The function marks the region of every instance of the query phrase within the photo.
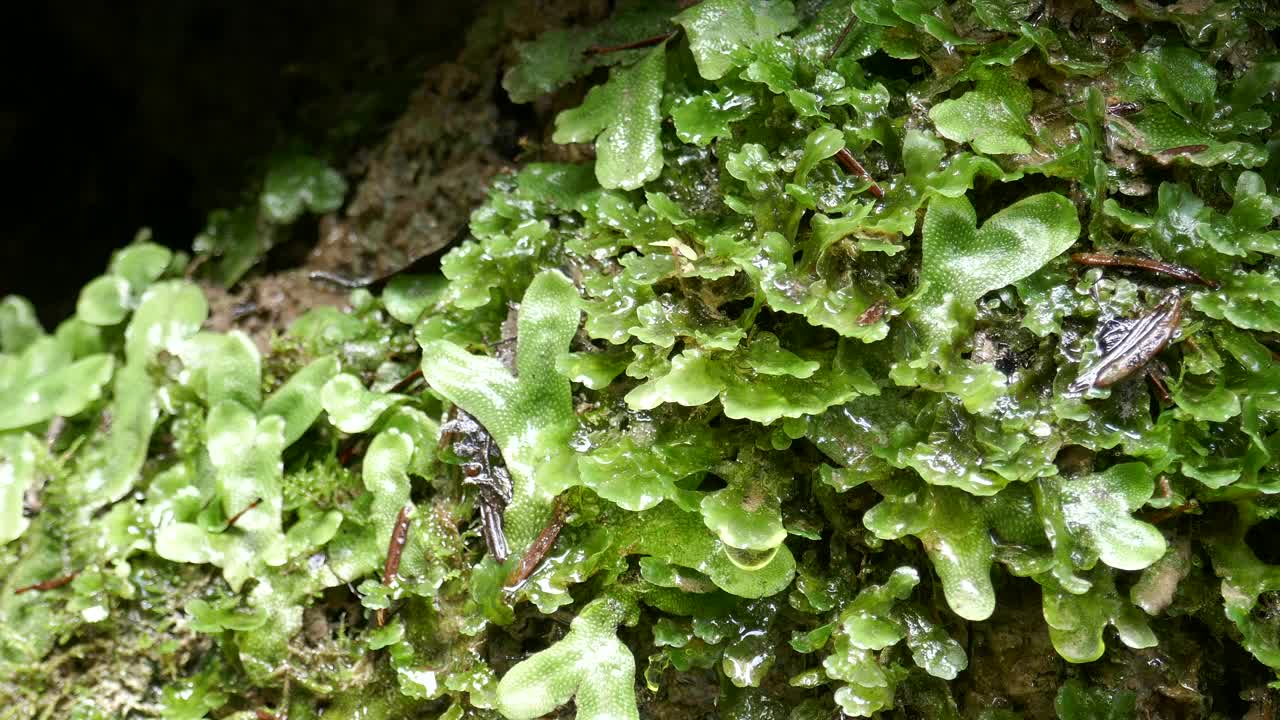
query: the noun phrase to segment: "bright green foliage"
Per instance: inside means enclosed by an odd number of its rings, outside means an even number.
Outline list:
[[[662,168],[663,158],[659,135],[661,117],[659,106],[665,73],[665,45],[660,45],[632,67],[613,70],[609,82],[592,89],[580,107],[561,113],[557,118],[554,140],[561,143],[597,141],[596,175],[602,187],[632,190],[657,177]]]
[[[1042,194],[1023,199],[989,218],[979,230],[973,208],[967,199],[938,198],[930,203],[922,230],[923,258],[920,278],[925,285],[915,307],[928,337],[939,337],[947,330],[952,312],[968,315],[970,306],[985,294],[1030,275],[1074,243],[1080,231],[1075,211],[1068,199],[1058,194]],[[952,301],[959,306],[954,312],[950,306]]]
[[[1024,138],[1032,131],[1028,119],[1032,106],[1032,95],[1026,85],[1011,76],[1008,70],[983,68],[976,75],[975,88],[956,99],[943,101],[930,109],[930,116],[942,137],[958,142],[968,142],[975,151],[984,154],[1004,154],[1029,153],[1032,147]]]
[[[994,610],[995,598],[990,576],[993,547],[976,502],[961,492],[945,488],[929,487],[910,493],[885,489],[885,499],[864,516],[864,524],[880,538],[888,540],[900,538],[908,534],[918,536],[925,547],[940,579],[949,605],[959,616],[973,620],[985,620]]]
[[[699,502],[695,493],[676,484],[683,479],[708,471],[723,455],[712,431],[694,425],[668,437],[638,438],[633,435],[624,436],[581,457],[578,464],[581,481],[600,496],[627,510],[635,512],[646,510],[665,500],[671,500],[682,507],[691,508]]]
[[[359,433],[367,431],[386,411],[405,399],[393,395],[373,392],[366,389],[357,377],[349,374],[339,374],[326,382],[320,390],[320,401],[334,426],[346,433]]]
[[[700,506],[705,522],[727,547],[758,552],[772,551],[785,540],[787,534],[782,521],[777,479],[769,476],[767,464],[748,454],[731,466],[732,472],[724,472],[729,482],[727,487],[709,494],[702,499]]]
[[[29,522],[23,515],[24,492],[36,481],[37,460],[40,448],[36,439],[28,433],[6,433],[0,436],[0,543],[7,543],[19,537],[29,527]]]
[[[1136,695],[1131,691],[1109,691],[1104,688],[1085,687],[1079,680],[1073,679],[1066,682],[1059,691],[1055,699],[1055,710],[1060,720],[1125,720],[1134,717],[1136,709]]]
[[[286,447],[296,442],[318,417],[323,409],[322,389],[338,373],[339,363],[334,356],[325,356],[316,359],[300,370],[264,400],[261,410],[263,415],[272,415],[281,417],[285,420],[284,443]]]
[[[259,574],[264,566],[278,566],[285,561],[285,543],[279,520],[282,493],[278,458],[283,448],[283,421],[274,415],[257,422],[249,409],[232,400],[212,405],[206,423],[208,449],[215,476],[214,490],[226,518],[245,511],[233,528],[203,527],[195,523],[176,523],[163,527],[156,539],[156,551],[161,557],[178,562],[211,563],[222,568],[228,583],[235,592],[249,578]],[[256,500],[260,504],[249,509]]]
[[[1216,573],[1222,580],[1221,589],[1226,617],[1234,623],[1241,636],[1241,642],[1258,660],[1273,669],[1280,670],[1280,635],[1272,622],[1257,616],[1256,610],[1261,596],[1265,593],[1273,593],[1280,590],[1280,566],[1263,563],[1245,541],[1245,533],[1259,519],[1247,510],[1239,525],[1230,533],[1224,533],[1210,542],[1210,551]]]
[[[222,514],[163,526],[156,537],[156,551],[161,557],[178,562],[209,563],[219,566],[232,590],[237,592],[245,581],[260,574],[264,567],[282,565],[286,560],[286,543],[280,519],[283,499],[281,455],[284,447],[285,419],[277,415],[257,416],[260,405],[260,354],[248,339],[240,334],[216,335],[211,333],[194,336],[180,352],[191,372],[186,383],[209,408],[205,421],[205,445],[213,474],[213,490]],[[234,527],[222,518],[237,518]]]
[[[430,276],[412,275],[398,275],[389,282],[381,298],[388,313],[399,322],[413,324],[429,308],[438,302],[446,286],[443,278],[437,275]]]
[[[740,65],[741,61],[735,62],[734,54],[750,47],[757,42],[769,39],[794,28],[797,22],[792,4],[787,0],[779,2],[765,2],[761,0],[708,0],[686,10],[675,18],[675,22],[683,27],[689,35],[690,49],[702,77],[711,80],[721,79],[729,70]]]
[[[1131,648],[1147,648],[1157,645],[1157,639],[1142,612],[1117,593],[1112,573],[1104,568],[1091,573],[1086,580],[1090,589],[1082,594],[1066,589],[1052,577],[1044,576],[1036,578],[1043,586],[1044,617],[1055,648],[1064,659],[1074,663],[1092,662],[1102,656],[1105,649],[1103,634],[1108,625],[1114,625],[1121,641]]]
[[[55,416],[71,417],[78,414],[100,397],[102,388],[111,378],[113,367],[113,357],[103,354],[96,354],[70,363],[68,354],[50,337],[31,345],[23,354],[7,364],[8,387],[0,387],[0,430],[12,430],[45,422]]]
[[[168,249],[145,241],[145,230],[137,242],[115,253],[108,272],[92,281],[82,290],[77,305],[77,317],[87,323],[100,326],[111,326],[120,323],[137,307],[146,288],[163,275],[173,261],[172,253]]]
[[[508,720],[530,720],[542,716],[574,698],[579,717],[585,720],[613,720],[639,717],[633,686],[635,663],[630,651],[615,635],[617,626],[635,611],[631,601],[620,597],[603,597],[587,605],[573,621],[569,634],[553,646],[530,657],[511,669],[498,684],[498,709]]]
[[[703,147],[718,138],[730,136],[732,132],[732,124],[743,119],[751,114],[757,102],[755,96],[743,88],[728,87],[715,93],[707,93],[687,99],[672,108],[671,117],[679,139]]]
[[[497,441],[514,480],[513,499],[506,511],[505,527],[513,552],[520,553],[534,538],[548,519],[552,498],[577,481],[577,473],[567,441],[575,426],[568,381],[555,371],[555,358],[566,350],[579,322],[577,295],[571,283],[559,272],[546,271],[536,276],[521,304],[515,376],[498,359],[472,355],[464,348],[442,339],[424,343],[422,372],[433,389],[477,418]]]
[[[252,202],[230,209],[219,209],[209,213],[205,227],[195,240],[194,249],[211,260],[210,267],[204,270],[214,281],[226,287],[233,286],[258,263],[277,241],[283,228],[296,221],[306,212],[321,214],[332,212],[341,207],[347,191],[346,179],[322,159],[308,154],[289,152],[273,158],[268,162],[261,185]]]
[[[527,103],[555,90],[601,66],[633,61],[648,51],[641,49],[602,53],[588,51],[592,48],[608,48],[656,35],[671,29],[671,17],[679,10],[676,0],[653,1],[647,0],[632,0],[618,3],[614,13],[606,20],[595,27],[570,30],[555,30],[544,33],[532,41],[517,44],[519,62],[508,70],[503,78],[503,87],[515,103]]]
[[[25,298],[9,295],[0,300],[0,350],[8,354],[14,354],[23,350],[34,341],[45,334],[35,313],[35,308]]]
[[[964,652],[957,643],[925,618],[919,611],[900,602],[907,599],[919,581],[918,573],[911,567],[900,567],[893,571],[885,585],[865,587],[840,613],[832,653],[822,663],[828,678],[846,683],[835,691],[835,699],[844,713],[854,717],[869,717],[878,711],[892,708],[896,684],[907,676],[900,666],[884,666],[877,659],[877,653],[906,639],[916,664],[935,677],[952,679],[968,664]]]
[[[500,175],[436,274],[393,277],[379,296],[357,290],[345,308],[313,308],[261,349],[244,334],[203,331],[209,306],[176,255],[140,239],[82,291],[77,315],[47,334],[23,299],[0,300],[0,681],[21,717],[40,717],[43,698],[73,698],[79,716],[111,716],[93,668],[132,678],[123,658],[142,658],[151,674],[127,705],[171,717],[317,716],[485,718],[703,716],[802,720],[846,716],[1012,719],[991,698],[1073,719],[1201,713],[1241,703],[1212,685],[1227,672],[1257,712],[1280,664],[1280,569],[1271,550],[1280,488],[1280,229],[1280,173],[1274,160],[1279,15],[1265,3],[1037,3],[1020,0],[787,1],[621,2],[592,29],[559,29],[517,46],[504,83],[513,100],[559,109],[553,141],[595,144],[594,163],[534,162]],[[213,280],[234,284],[300,214],[336,211],[346,186],[321,160],[296,154],[271,164],[248,206],[214,216],[196,248]],[[477,520],[483,502],[446,422],[457,406],[486,428],[515,486],[502,520],[513,558],[502,565],[488,558]],[[1081,394],[1066,390],[1128,326],[1174,291],[1182,297],[1180,324],[1166,346],[1110,386]],[[1075,252],[1136,256],[1186,266],[1208,282],[1075,262]],[[399,517],[409,522],[398,569],[386,567]],[[512,19],[498,12],[473,32],[489,38]],[[598,84],[543,98],[598,69]],[[535,544],[546,556],[513,575]],[[1019,662],[1051,644],[1057,656]],[[648,47],[610,48],[661,35]],[[1147,369],[1169,392],[1148,390]]]
[[[632,390],[627,396],[627,402],[635,410],[650,410],[665,402],[690,406],[702,405],[718,397],[722,403],[727,417],[748,419],[767,424],[784,417],[796,418],[820,412],[860,394],[876,392],[876,387],[864,370],[856,364],[854,351],[850,349],[837,353],[827,366],[801,357],[781,347],[776,337],[767,332],[751,339],[746,348],[729,353],[716,353],[688,350],[673,358],[667,372]]]
[[[1073,567],[1089,570],[1098,559],[1114,568],[1125,570],[1141,570],[1165,555],[1166,547],[1164,538],[1154,526],[1133,519],[1130,514],[1150,500],[1154,487],[1150,469],[1141,463],[1128,463],[1111,467],[1105,472],[1069,479],[1057,477],[1038,480],[1036,491],[1037,503],[1058,565],[1055,573],[1067,584]]]
[[[305,211],[320,214],[331,212],[341,206],[347,187],[344,178],[318,158],[306,156],[295,156],[273,163],[265,178],[260,203],[266,218],[275,223],[286,224],[293,222]]]
[[[795,559],[785,544],[765,553],[730,552],[714,534],[710,533],[696,514],[682,511],[668,502],[653,509],[627,516],[625,524],[618,532],[618,545],[631,553],[659,558],[669,564],[691,569],[703,574],[718,587],[731,594],[747,598],[768,597],[784,590],[794,577]]]

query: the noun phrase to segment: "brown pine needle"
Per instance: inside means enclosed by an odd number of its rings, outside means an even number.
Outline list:
[[[565,523],[565,516],[563,504],[557,500],[552,517],[548,524],[534,541],[519,563],[511,572],[505,581],[505,587],[510,588],[517,586],[529,577],[546,556],[554,544]]]
[[[1187,267],[1146,258],[1111,255],[1095,253],[1077,253],[1072,255],[1072,260],[1083,265],[1091,266],[1139,269],[1166,275],[1187,282],[1195,283],[1216,289],[1220,286],[1216,281],[1205,279],[1193,270]]]
[[[845,25],[840,33],[836,42],[827,53],[824,62],[829,62],[837,53],[845,41],[854,24],[857,20],[857,16],[852,14],[849,20]]]
[[[627,43],[610,46],[593,46],[586,49],[585,54],[590,55],[599,55],[606,54],[628,50],[655,46],[673,37],[678,32],[673,30],[668,32],[652,36]]]
[[[79,571],[69,574],[18,588],[14,590],[14,595],[20,595],[30,591],[46,591],[67,585],[79,575]]]
[[[390,540],[383,575],[383,586],[390,586],[394,577],[398,572],[404,547],[407,541],[407,537],[410,521],[408,514],[409,506],[403,506],[397,517]],[[387,618],[387,611],[384,607],[376,612],[376,622],[379,627],[385,626]]]
[[[263,498],[257,498],[247,506],[228,519],[226,529],[229,529],[235,525],[240,519],[245,514],[258,506],[263,502]]]
[[[882,199],[884,195],[883,191],[860,162],[849,152],[847,148],[841,148],[835,155],[836,160],[850,173],[857,175],[866,179],[871,183],[868,189],[877,199]]]

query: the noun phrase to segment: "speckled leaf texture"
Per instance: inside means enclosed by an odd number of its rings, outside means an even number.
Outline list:
[[[608,83],[592,89],[581,106],[561,113],[556,120],[556,130],[552,138],[557,142],[587,142],[595,140],[597,149],[596,176],[603,188],[634,189],[657,177],[663,166],[663,154],[658,132],[662,120],[659,110],[666,65],[664,45],[660,45],[632,67],[614,69]]]

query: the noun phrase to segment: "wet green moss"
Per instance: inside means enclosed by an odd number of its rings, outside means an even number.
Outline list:
[[[534,162],[498,179],[436,275],[406,276],[303,316],[262,351],[243,334],[202,331],[209,308],[181,258],[139,238],[83,291],[76,316],[49,334],[20,297],[0,303],[0,680],[15,717],[253,717],[534,717],[575,707],[580,718],[665,717],[714,700],[723,717],[1032,717],[1093,718],[1240,708],[1242,692],[1262,704],[1280,666],[1280,566],[1266,544],[1280,489],[1280,229],[1280,175],[1271,159],[1280,63],[1269,34],[1280,20],[1266,4],[1180,6],[871,0],[844,3],[708,0],[685,7],[625,2],[597,28],[560,31],[519,46],[504,83],[516,102],[555,92],[583,103],[558,115],[552,140],[595,143],[587,164]],[[1135,372],[1103,388],[1079,378],[1175,289],[1169,276],[1078,264],[1072,252],[1143,256],[1189,268],[1208,283],[1183,287],[1173,338],[1134,361]],[[483,423],[511,474],[506,563],[486,557],[476,494],[448,436],[454,404]],[[307,158],[269,175],[261,210],[278,226],[340,204],[345,181]],[[230,282],[261,253],[225,246],[216,264]],[[641,33],[673,31],[645,47],[602,52]],[[400,519],[410,527],[397,567],[386,559]],[[515,572],[536,545],[546,557]],[[587,66],[611,68],[584,86]]]

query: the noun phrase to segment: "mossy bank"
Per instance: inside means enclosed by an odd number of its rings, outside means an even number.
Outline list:
[[[49,333],[23,298],[6,297],[0,316],[0,717],[330,718],[891,718],[1271,718],[1280,659],[1280,268],[1277,9],[1265,2],[675,0],[621,3],[585,23],[508,44],[520,12],[495,4],[470,32],[468,91],[392,130],[383,164],[354,184],[319,153],[292,153],[271,166],[253,203],[215,216],[189,257],[138,238],[81,292],[76,314]],[[247,324],[253,310],[211,312],[263,285],[262,256],[303,216],[357,237],[358,253],[312,276],[296,272],[279,287],[351,281],[341,305],[273,311],[278,322]],[[433,205],[421,175],[396,173],[397,158],[435,143],[436,171],[475,167],[455,199]],[[499,125],[532,102],[513,164],[494,154]],[[471,215],[457,240],[439,221],[459,205]],[[421,254],[426,271],[390,272]],[[451,109],[477,121],[445,123]]]

